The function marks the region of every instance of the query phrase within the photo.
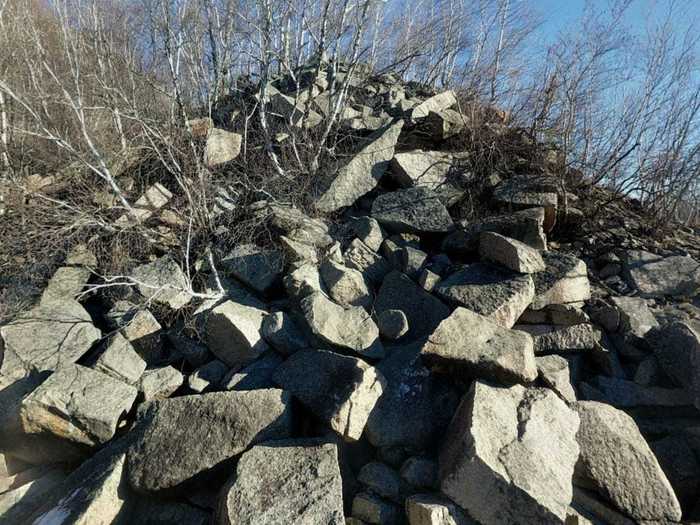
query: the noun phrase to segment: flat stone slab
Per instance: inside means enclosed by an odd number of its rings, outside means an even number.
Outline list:
[[[252,362],[270,348],[261,333],[263,321],[267,314],[265,311],[229,300],[220,304],[204,314],[206,318],[206,338],[207,344],[212,353],[231,368],[240,368]]]
[[[236,474],[224,489],[220,502],[218,523],[222,525],[256,525],[290,523],[315,523],[333,525],[344,525],[342,483],[336,444],[315,441],[290,440],[270,442],[255,446],[243,454],[236,467]]]
[[[57,269],[48,284],[42,295],[41,301],[44,302],[48,300],[75,299],[78,294],[84,289],[92,273],[90,269],[78,266],[66,266]]]
[[[98,371],[102,372],[128,384],[134,384],[138,383],[147,365],[145,362],[134,349],[130,342],[118,331],[112,337],[105,350],[100,354],[95,363],[93,368]]]
[[[537,355],[552,353],[567,354],[573,352],[589,351],[596,348],[600,345],[602,334],[599,328],[588,322],[569,326],[545,325],[516,325],[517,330],[528,333],[533,337],[535,351]]]
[[[359,359],[320,350],[302,350],[297,352],[276,369],[273,377],[276,383],[290,393],[345,440],[354,441],[360,439],[368,418],[384,389],[385,379],[378,370]]]
[[[178,390],[184,381],[184,377],[182,373],[172,366],[167,366],[146,370],[142,376],[139,385],[139,389],[142,393],[145,401],[167,398]]]
[[[129,447],[127,455],[127,467],[129,483],[136,490],[142,492],[152,492],[176,487],[196,476],[240,454],[252,444],[271,439],[280,439],[288,437],[291,430],[291,411],[289,395],[281,390],[269,389],[241,392],[220,392],[153,401],[141,410],[134,431],[138,433],[135,442]]]
[[[138,290],[147,300],[166,305],[175,310],[180,309],[191,301],[192,297],[187,291],[189,287],[186,276],[178,263],[169,256],[164,256],[151,263],[138,266],[132,271],[132,277],[138,284]]]
[[[678,296],[693,297],[700,293],[700,263],[689,256],[673,256],[664,258],[648,252],[630,251],[623,258],[625,273],[631,285],[635,287],[644,297],[663,296]]]
[[[493,200],[500,205],[517,209],[537,207],[541,207],[545,209],[544,231],[548,232],[552,230],[556,221],[558,202],[558,187],[551,177],[535,175],[518,175],[510,178],[498,184],[493,193]]]
[[[439,282],[434,289],[434,293],[446,301],[457,306],[461,306],[487,317],[506,328],[511,328],[532,301],[535,293],[535,287],[531,276],[520,274],[485,263],[475,263],[466,266]]]
[[[421,354],[426,361],[451,374],[462,375],[496,381],[507,384],[533,382],[537,376],[537,372],[532,338],[521,332],[505,328],[485,317],[462,307],[455,309],[450,316],[441,323],[422,347]]]
[[[454,225],[450,215],[437,194],[423,187],[405,189],[383,194],[376,198],[372,206],[371,214],[382,226],[396,233],[428,234],[433,233],[445,233],[453,229]]]
[[[434,191],[440,189],[447,181],[453,166],[453,156],[448,153],[433,151],[414,150],[395,154],[391,162],[392,178],[404,188],[416,186],[425,187]]]
[[[573,256],[559,252],[541,252],[546,266],[544,271],[534,274],[533,278],[535,286],[535,295],[532,305],[532,309],[539,310],[550,304],[559,304],[572,303],[589,300],[591,296],[591,291],[585,262]]]
[[[517,240],[509,238],[493,232],[483,232],[480,237],[479,252],[482,258],[488,261],[500,264],[513,271],[527,274],[539,272],[545,270],[545,264],[539,251]]]
[[[576,401],[576,394],[571,382],[571,374],[568,361],[563,357],[555,355],[549,355],[547,356],[539,356],[535,358],[537,368],[539,377],[544,383],[566,401],[571,403]]]

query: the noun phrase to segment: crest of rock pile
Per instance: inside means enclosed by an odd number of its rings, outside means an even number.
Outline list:
[[[356,140],[356,152],[318,185],[307,212],[275,202],[255,202],[246,212],[267,229],[274,242],[259,247],[252,239],[216,256],[225,297],[204,300],[191,293],[175,253],[135,265],[131,275],[138,284],[129,299],[98,305],[78,301],[98,262],[85,250],[73,253],[51,279],[40,302],[0,328],[0,523],[374,524],[399,525],[666,523],[700,519],[700,238],[682,229],[662,240],[644,235],[644,213],[615,203],[597,216],[590,211],[608,196],[602,188],[560,184],[573,174],[520,158],[517,171],[494,173],[477,193],[468,151],[460,151],[454,140],[465,124],[455,92],[424,93],[387,75],[375,78],[356,73],[340,123]],[[313,84],[302,101],[278,79],[265,88],[276,114],[292,118],[307,111],[306,127],[318,126],[331,107],[326,72],[316,79],[306,71]],[[202,119],[189,122],[194,134],[207,140],[205,163],[215,169],[238,156],[242,137]],[[136,204],[145,218],[167,212],[173,194],[155,185]],[[464,219],[466,199],[480,199],[481,216]],[[224,198],[212,218],[225,216],[232,208]],[[500,122],[500,133],[526,136]],[[538,143],[522,139],[537,160]]]

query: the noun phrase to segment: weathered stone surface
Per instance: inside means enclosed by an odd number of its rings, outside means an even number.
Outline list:
[[[400,263],[400,271],[401,271],[413,279],[418,279],[420,275],[423,266],[426,262],[428,258],[428,254],[421,250],[409,246],[405,246],[400,248],[397,255],[398,255]]]
[[[222,259],[221,266],[225,271],[259,293],[266,293],[279,279],[282,268],[282,258],[279,252],[272,250],[265,250],[253,244],[243,244],[238,246]]]
[[[474,525],[474,521],[466,517],[461,509],[447,498],[430,494],[418,494],[408,497],[405,503],[406,513],[409,525]]]
[[[378,252],[384,239],[384,234],[378,221],[370,217],[361,217],[351,221],[351,228],[357,238],[373,251]]]
[[[361,520],[366,523],[376,525],[395,525],[399,517],[399,508],[393,504],[371,494],[365,493],[360,493],[353,498],[352,509],[352,516]]]
[[[443,233],[450,231],[454,226],[449,213],[436,194],[424,187],[415,187],[386,193],[376,198],[372,206],[372,215],[378,222],[391,231],[420,234]]]
[[[632,286],[639,290],[641,296],[683,296],[692,297],[700,293],[700,263],[688,256],[674,256],[663,258],[647,252],[634,250],[626,253],[623,258],[625,274]]]
[[[182,373],[172,366],[167,366],[158,368],[147,370],[142,375],[139,388],[143,395],[145,401],[167,398],[180,388],[184,381],[184,377]]]
[[[491,232],[483,232],[480,237],[479,252],[483,259],[500,264],[511,270],[521,273],[535,273],[545,270],[544,260],[538,251],[531,247],[519,241]]]
[[[167,337],[173,348],[174,354],[177,359],[183,359],[189,364],[194,367],[198,367],[212,360],[213,356],[205,345],[197,341],[186,336],[181,333],[181,328],[175,328],[167,333]]]
[[[241,453],[252,444],[268,440],[288,437],[291,425],[291,411],[288,394],[279,390],[270,389],[244,392],[220,392],[155,401],[143,407],[137,422],[137,438],[127,451],[127,468],[130,485],[136,490],[150,492],[176,487],[190,479]]]
[[[541,380],[550,388],[566,401],[571,403],[576,401],[576,394],[571,383],[571,374],[568,361],[560,356],[551,355],[547,356],[539,356],[535,358],[538,374]]]
[[[112,328],[119,329],[124,337],[131,343],[142,358],[150,365],[159,362],[163,357],[161,334],[161,326],[149,310],[139,308],[135,305],[126,301],[118,301],[106,315],[107,320]]]
[[[580,448],[579,471],[592,483],[600,493],[612,502],[621,510],[637,520],[662,520],[679,521],[681,517],[681,508],[666,477],[649,447],[632,419],[623,412],[605,404],[593,402],[579,402],[574,405],[581,421],[577,436]]]
[[[331,298],[340,305],[348,307],[353,306],[359,306],[368,309],[372,303],[372,295],[361,272],[338,263],[331,260],[326,260],[320,267],[320,273]]]
[[[452,155],[448,153],[433,151],[414,150],[395,154],[391,162],[392,178],[404,188],[416,186],[426,187],[431,190],[437,190],[447,182],[452,166]]]
[[[411,119],[417,119],[427,117],[430,112],[439,112],[448,109],[457,103],[456,97],[453,91],[448,90],[427,99],[413,108],[411,112]]]
[[[132,214],[126,213],[117,219],[116,225],[124,227],[138,222],[142,222],[147,220],[156,212],[165,206],[173,197],[172,193],[159,183],[155,183],[147,189],[144,193],[132,206],[134,213]]]
[[[274,372],[283,361],[282,357],[272,351],[265,353],[261,358],[244,368],[239,372],[230,371],[221,383],[224,390],[236,390],[238,391],[263,389],[276,387],[273,377]]]
[[[658,387],[645,387],[624,379],[602,376],[596,376],[588,383],[580,383],[579,387],[584,399],[603,402],[619,408],[650,407],[688,407],[693,405],[693,394],[681,389]]]
[[[325,286],[322,282],[319,271],[315,264],[305,263],[296,267],[284,277],[284,285],[288,295],[292,298],[298,301],[315,292],[325,292]]]
[[[65,472],[59,469],[52,469],[43,476],[37,479],[5,493],[0,495],[0,523],[10,525],[28,523],[31,516],[41,505],[46,497],[59,487],[66,476]]]
[[[399,310],[403,312],[408,320],[409,331],[404,336],[406,340],[412,341],[432,333],[439,323],[450,314],[450,309],[438,299],[425,291],[405,275],[396,270],[386,276],[376,298],[374,305],[375,313],[379,315],[388,310]]]
[[[363,466],[360,470],[357,477],[358,481],[373,492],[381,497],[394,500],[398,499],[401,487],[401,481],[397,472],[385,464],[377,461],[373,461]]]
[[[414,456],[406,460],[402,465],[400,471],[400,475],[404,482],[408,483],[411,487],[431,489],[437,488],[438,480],[438,465],[436,461],[423,457]]]
[[[407,333],[409,329],[408,319],[403,311],[394,309],[388,309],[380,312],[377,316],[377,323],[380,334],[384,337],[393,340],[398,339]]]
[[[20,315],[11,322],[0,327],[0,373],[6,374],[7,367],[2,356],[12,353],[18,358],[17,364],[21,363],[24,370],[55,370],[60,364],[76,362],[101,336],[100,330],[94,326],[88,313],[78,302],[71,300],[45,302]]]
[[[262,338],[261,331],[263,320],[266,315],[265,311],[231,301],[225,301],[214,308],[206,314],[206,339],[209,349],[222,361],[232,368],[239,368],[252,362],[269,349],[267,342]]]
[[[91,275],[91,271],[88,268],[76,266],[67,266],[58,268],[48,283],[46,288],[43,293],[41,299],[42,302],[56,300],[74,299],[85,287]]]
[[[311,330],[315,335],[327,343],[351,350],[363,356],[374,358],[381,358],[384,354],[384,349],[380,340],[377,326],[367,311],[360,307],[351,307],[345,308],[333,302],[322,293],[316,292],[303,299],[300,303],[300,307]]]
[[[112,337],[107,347],[98,358],[95,363],[94,368],[99,371],[115,378],[128,384],[136,384],[140,379],[147,365],[145,361],[140,357],[131,344],[120,332],[116,332]]]
[[[224,378],[230,369],[226,364],[219,360],[214,360],[194,370],[188,378],[188,386],[190,390],[196,393],[200,393],[218,390],[221,385]]]
[[[511,328],[533,299],[535,290],[532,279],[529,275],[518,274],[484,263],[474,263],[466,266],[444,279],[435,287],[434,292],[446,301],[458,306],[462,306],[470,310],[490,318],[495,322],[507,328]]]
[[[362,434],[369,416],[382,393],[386,383],[384,377],[377,369],[358,359],[320,350],[302,350],[297,352],[278,367],[274,374],[274,380],[283,388],[290,393],[345,440],[354,441],[358,440]]]
[[[549,305],[539,310],[527,309],[518,320],[518,323],[531,324],[547,324],[563,326],[569,326],[578,324],[589,323],[591,320],[586,312],[582,310],[578,303],[571,303],[569,304],[557,304]]]
[[[421,273],[418,279],[418,282],[422,288],[428,292],[432,292],[439,282],[440,282],[441,278],[440,276],[429,269],[424,268]]]
[[[593,325],[589,323],[583,323],[570,326],[542,325],[516,325],[516,329],[528,333],[533,337],[535,353],[539,355],[549,353],[565,353],[584,351],[593,349],[599,346],[602,335],[601,331]]]
[[[321,194],[316,202],[315,206],[318,211],[329,213],[344,207],[353,205],[357,199],[374,189],[385,172],[394,153],[394,149],[404,124],[403,120],[399,121],[379,130],[369,139],[369,143],[352,158],[348,164],[341,168],[328,188]]]
[[[187,279],[179,264],[167,254],[153,262],[136,267],[132,273],[133,278],[138,284],[138,291],[148,300],[167,305],[176,311],[189,303],[192,297],[187,291],[188,287]]]
[[[618,311],[620,316],[620,330],[640,338],[644,337],[649,330],[660,325],[649,308],[645,300],[637,297],[612,297],[611,301]]]
[[[493,196],[494,201],[502,206],[518,209],[537,207],[542,207],[545,211],[544,231],[548,232],[552,230],[556,221],[558,201],[557,186],[547,177],[532,175],[521,175],[512,177],[502,182],[494,189]]]
[[[295,241],[309,244],[315,247],[323,248],[332,244],[333,240],[328,234],[329,230],[327,225],[323,220],[309,217],[300,210],[295,208],[278,204],[271,204],[267,203],[260,211],[260,216],[261,220],[267,220],[273,231],[277,232]]]
[[[482,524],[500,524],[563,523],[572,497],[571,479],[579,453],[576,437],[579,421],[577,414],[566,406],[552,391],[545,389],[527,389],[519,385],[508,388],[499,388],[477,381],[465,396],[453,419],[440,456],[441,490]]]
[[[100,445],[113,437],[120,419],[129,412],[137,396],[138,392],[136,388],[89,368],[74,364],[65,364],[60,367],[43,383],[22,402],[21,415],[24,432],[28,434],[49,434],[70,442],[90,446]]]
[[[590,285],[587,274],[587,268],[585,262],[570,255],[559,252],[542,252],[546,267],[545,271],[540,272],[533,275],[535,286],[535,297],[532,303],[532,308],[538,310],[550,304],[560,304],[585,301],[591,297]]]
[[[421,352],[424,359],[453,374],[499,381],[506,384],[533,382],[537,377],[532,338],[521,332],[505,328],[485,317],[464,308],[456,308],[436,329],[423,346]]]
[[[261,335],[274,349],[284,355],[290,355],[299,350],[310,347],[306,337],[289,314],[279,311],[267,315],[264,319],[261,328]]]
[[[334,444],[291,440],[265,443],[255,446],[241,457],[236,468],[236,474],[221,496],[218,515],[218,524],[223,525],[305,524],[344,525],[342,483],[338,462],[337,448]]]
[[[205,156],[205,161],[208,167],[214,167],[225,163],[235,159],[239,155],[242,143],[242,135],[217,128],[209,129],[206,143]]]
[[[344,261],[346,266],[360,271],[371,283],[380,284],[384,278],[391,270],[391,266],[386,259],[371,249],[359,239],[355,239],[350,244],[344,255]]]

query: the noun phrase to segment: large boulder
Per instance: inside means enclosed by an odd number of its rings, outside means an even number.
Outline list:
[[[637,338],[643,338],[651,329],[659,326],[658,322],[644,299],[637,297],[612,297],[611,301],[616,308],[619,314],[619,329],[627,334]]]
[[[561,304],[585,301],[591,298],[591,291],[585,262],[571,255],[558,252],[543,252],[542,254],[546,267],[544,271],[534,274],[533,278],[535,286],[535,295],[531,308],[537,310],[541,309],[550,304]]]
[[[544,231],[548,232],[552,230],[556,222],[558,202],[558,186],[550,177],[533,175],[518,175],[510,178],[502,182],[494,189],[493,196],[494,201],[503,207],[519,210],[525,208],[542,207],[545,211]]]
[[[136,384],[140,379],[147,365],[145,361],[140,357],[131,344],[121,333],[117,332],[112,337],[105,350],[100,354],[95,363],[94,368],[99,371],[115,378],[128,384]]]
[[[674,256],[663,258],[647,252],[634,250],[626,253],[623,259],[625,273],[631,285],[637,289],[642,296],[650,297],[657,296],[681,296],[692,297],[700,293],[700,263],[688,256]]]
[[[276,284],[281,274],[283,263],[281,254],[274,250],[263,249],[253,244],[242,244],[233,249],[221,262],[222,269],[258,293],[266,293],[272,286]]]
[[[316,292],[302,299],[300,303],[301,309],[312,332],[326,343],[351,350],[363,356],[373,358],[381,358],[384,354],[384,349],[380,340],[377,326],[372,318],[364,308],[356,306],[346,308],[337,304],[320,292]]]
[[[281,390],[269,389],[241,392],[220,392],[154,401],[142,408],[135,428],[136,436],[127,453],[127,468],[130,485],[140,492],[151,492],[178,487],[189,480],[240,454],[253,444],[272,439],[280,439],[288,437],[291,430],[291,409],[289,395]]]
[[[411,119],[418,119],[427,117],[430,112],[439,112],[447,109],[458,103],[454,91],[449,90],[433,96],[420,103],[411,110]]]
[[[56,300],[75,299],[78,294],[84,289],[92,273],[90,269],[82,266],[67,266],[58,268],[48,283],[46,288],[42,294],[41,302]]]
[[[382,393],[386,383],[384,378],[378,370],[359,359],[321,350],[302,350],[297,352],[276,369],[273,377],[276,383],[289,392],[322,421],[348,442],[360,439],[368,418]]]
[[[574,407],[579,415],[581,422],[577,436],[580,449],[580,457],[577,469],[595,488],[602,495],[626,514],[637,520],[679,521],[681,517],[681,509],[671,486],[648,445],[640,433],[632,418],[623,412],[605,404],[589,401],[575,403]]]
[[[510,329],[533,300],[535,289],[531,276],[516,273],[485,263],[475,263],[466,266],[439,282],[433,290],[437,295],[446,301],[454,305],[463,307],[490,318],[495,322]]]
[[[331,260],[328,260],[320,265],[320,273],[331,298],[342,306],[360,306],[367,309],[371,306],[372,300],[372,295],[369,289],[362,273],[357,270],[343,265]]]
[[[450,373],[492,380],[507,384],[532,382],[536,379],[537,373],[532,338],[525,333],[505,328],[483,316],[463,308],[457,308],[437,328],[423,346],[421,352],[425,360]]]
[[[441,491],[466,510],[471,516],[484,525],[508,523],[515,524],[563,524],[572,498],[572,477],[579,452],[576,438],[579,422],[579,416],[549,389],[528,388],[517,385],[507,388],[498,388],[477,380],[465,396],[453,419],[440,455]]]
[[[373,202],[371,214],[382,226],[396,233],[411,233],[418,234],[445,233],[454,228],[451,216],[437,194],[424,187],[416,187],[390,192],[381,195]]]
[[[416,186],[425,187],[434,191],[438,190],[447,183],[449,174],[453,169],[453,155],[449,153],[433,151],[414,150],[409,152],[396,153],[391,162],[392,178],[404,188]]]
[[[493,232],[483,232],[480,237],[479,252],[483,259],[502,265],[511,270],[521,273],[535,273],[545,270],[545,265],[541,255],[537,250],[517,240],[509,238]]]
[[[403,120],[399,121],[379,130],[368,139],[369,143],[356,154],[347,165],[340,169],[326,190],[320,195],[315,204],[316,210],[328,213],[354,204],[356,200],[375,188],[387,169],[389,162],[393,156],[395,147],[404,124]]]
[[[190,302],[192,295],[187,291],[190,287],[185,274],[178,263],[171,257],[166,255],[151,263],[138,266],[132,271],[132,278],[137,284],[138,290],[147,300],[167,305],[174,310],[178,310]]]
[[[236,474],[224,489],[219,503],[218,525],[247,525],[321,523],[325,525],[344,525],[342,483],[336,444],[297,440],[271,442],[255,446],[242,456],[236,467]]]

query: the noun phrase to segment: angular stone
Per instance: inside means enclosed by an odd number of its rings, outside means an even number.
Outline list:
[[[590,285],[587,274],[587,266],[582,260],[567,254],[549,251],[541,253],[546,265],[546,270],[532,275],[535,285],[535,296],[531,308],[537,310],[541,309],[550,304],[560,304],[584,301],[590,299],[591,295]]]
[[[647,252],[631,251],[626,253],[623,259],[625,273],[631,285],[638,289],[641,295],[645,297],[662,296],[681,296],[692,297],[700,293],[700,263],[688,256],[674,256],[663,258]]]
[[[441,278],[439,275],[428,269],[424,268],[421,273],[419,277],[418,281],[421,287],[428,292],[432,292],[439,282],[440,282]]]
[[[15,355],[26,371],[36,370],[40,371],[56,369],[61,364],[73,363],[86,353],[101,336],[100,330],[93,325],[90,315],[78,302],[71,300],[45,302],[21,314],[10,322],[0,327],[0,367],[0,371],[4,376],[7,368],[3,361],[3,356],[10,353]]]
[[[359,271],[371,282],[375,284],[380,284],[384,278],[391,270],[390,264],[381,256],[366,245],[360,239],[354,239],[344,254],[344,264],[350,268],[353,268]]]
[[[659,387],[645,387],[624,379],[596,375],[590,383],[580,383],[579,388],[584,399],[603,402],[619,408],[652,407],[689,407],[693,405],[693,395],[685,390]]]
[[[563,524],[572,496],[572,477],[579,452],[576,436],[580,418],[549,389],[525,388],[519,385],[501,389],[476,380],[464,398],[453,419],[440,455],[441,491],[467,511],[471,516],[484,525],[508,523],[515,524]]]
[[[361,217],[352,221],[351,228],[355,236],[369,248],[376,252],[379,250],[384,239],[384,234],[378,222],[374,219],[370,217]]]
[[[198,367],[212,360],[213,356],[209,351],[207,347],[197,341],[183,335],[177,327],[167,333],[167,337],[173,348],[176,359],[183,359],[190,365],[194,367]]]
[[[140,309],[135,305],[126,301],[118,301],[106,316],[107,320],[112,328],[119,329],[123,336],[132,344],[139,355],[150,365],[159,362],[163,357],[163,353],[161,337],[161,326],[150,311],[145,309]]]
[[[385,379],[377,369],[356,358],[319,350],[300,350],[285,361],[274,373],[274,380],[283,388],[288,391],[321,420],[347,441],[355,441],[359,439],[365,427],[368,418],[383,391]]]
[[[219,525],[256,525],[290,523],[313,523],[333,525],[344,525],[342,485],[336,445],[329,443],[290,440],[257,445],[243,455],[236,466],[236,474],[222,494],[219,506],[218,521]]]
[[[521,273],[535,273],[545,270],[544,260],[538,251],[519,241],[491,232],[483,232],[480,237],[479,252],[482,258],[488,261],[503,265],[511,270]]]
[[[224,378],[229,371],[229,367],[220,360],[214,360],[196,369],[188,378],[188,386],[190,390],[196,393],[202,393],[212,391],[219,389]]]
[[[447,109],[458,103],[454,91],[448,90],[427,99],[413,108],[411,112],[411,119],[417,119],[427,117],[430,112],[439,112]]]
[[[409,525],[475,525],[475,522],[467,518],[461,509],[447,498],[442,497],[431,494],[416,494],[407,498],[405,503],[406,513]]]
[[[561,398],[570,403],[576,402],[576,394],[571,383],[571,374],[568,361],[562,357],[554,355],[536,357],[535,359],[539,376],[542,381],[550,388],[556,392]]]
[[[147,370],[143,374],[140,382],[139,389],[142,393],[145,401],[147,401],[167,398],[180,388],[184,382],[184,378],[183,374],[172,366],[167,366],[158,368]]]
[[[273,377],[274,373],[277,368],[283,361],[282,357],[274,352],[270,351],[256,361],[244,368],[239,372],[234,373],[231,370],[223,380],[222,387],[225,390],[236,390],[238,391],[263,389],[276,387]]]
[[[320,195],[315,204],[317,210],[325,213],[329,213],[354,204],[357,199],[374,189],[385,172],[394,153],[394,149],[404,124],[403,120],[399,121],[379,130],[368,139],[369,143],[365,146],[351,159],[349,163],[340,169],[327,189]]]
[[[394,505],[368,493],[360,493],[353,498],[352,509],[352,516],[361,520],[366,523],[376,525],[396,525],[399,515],[399,509]]]
[[[375,313],[379,315],[388,310],[399,310],[403,312],[408,320],[409,330],[404,336],[406,340],[414,340],[432,333],[439,323],[450,314],[450,309],[439,300],[421,288],[405,275],[397,271],[392,271],[385,279],[377,295],[374,305]]]
[[[434,233],[446,233],[454,227],[452,219],[447,210],[435,193],[423,187],[405,189],[383,194],[376,198],[372,206],[372,215],[378,222],[391,231],[401,233],[427,234]]]
[[[292,298],[298,301],[315,292],[325,292],[325,285],[322,283],[319,271],[315,264],[303,263],[294,269],[284,277],[284,284],[288,295]]]
[[[519,331],[507,329],[483,316],[461,307],[455,309],[450,316],[439,325],[421,349],[421,354],[426,361],[461,377],[476,377],[508,384],[517,383],[529,383],[536,379],[537,371],[531,337]]]
[[[433,489],[437,488],[438,478],[438,464],[434,460],[422,457],[414,456],[406,460],[402,465],[400,471],[400,475],[403,481],[407,483],[412,487],[419,488]]]
[[[368,308],[372,305],[372,295],[361,272],[355,269],[350,268],[331,260],[327,260],[320,267],[320,273],[330,296],[337,303],[346,307],[357,306]]]
[[[299,350],[310,347],[306,337],[289,314],[280,311],[269,314],[264,318],[261,328],[261,333],[264,339],[277,351],[284,355],[290,355]]]
[[[291,430],[291,408],[288,394],[279,390],[270,389],[245,392],[219,392],[193,396],[187,396],[151,402],[140,411],[135,442],[129,447],[127,455],[127,469],[130,485],[140,492],[151,492],[175,487],[241,453],[253,444],[268,440],[288,437]]]
[[[279,233],[295,241],[312,245],[312,246],[322,248],[331,245],[334,240],[328,235],[329,229],[325,222],[319,219],[312,218],[305,214],[299,209],[283,205],[266,203],[266,205],[261,211],[261,220],[266,220],[274,231]]]
[[[242,142],[242,135],[217,128],[209,129],[209,131],[206,142],[205,157],[205,161],[208,167],[212,168],[228,162],[236,158],[240,153]]]
[[[422,267],[426,262],[428,258],[428,254],[421,250],[408,246],[404,246],[398,250],[398,255],[400,263],[399,271],[401,271],[413,279],[417,279],[420,275]]]
[[[568,326],[586,323],[590,323],[591,319],[578,305],[577,302],[572,304],[557,304],[549,305],[539,310],[527,309],[518,320],[518,323],[533,324],[548,324],[562,326]]]
[[[595,349],[600,345],[602,334],[600,330],[590,323],[562,327],[554,325],[516,325],[516,329],[530,334],[533,337],[535,353],[538,355],[549,353],[562,353],[564,354]]]
[[[377,315],[377,323],[380,334],[384,337],[393,340],[398,339],[407,333],[409,329],[408,319],[403,311],[392,309],[384,310]]]
[[[231,301],[224,301],[206,314],[206,339],[209,349],[222,361],[231,368],[240,368],[252,362],[270,348],[261,335],[262,322],[266,315],[265,311]]]
[[[458,306],[462,306],[477,313],[488,317],[505,328],[511,328],[533,300],[535,289],[532,279],[529,275],[518,274],[484,263],[475,263],[466,266],[444,279],[435,287],[434,292],[446,301]]]
[[[543,207],[545,211],[544,232],[548,232],[552,230],[556,221],[558,202],[558,186],[548,177],[532,175],[513,176],[497,185],[493,192],[493,200],[498,204],[516,209]]]
[[[465,117],[458,111],[450,109],[446,109],[438,112],[431,111],[425,119],[422,128],[425,128],[429,136],[438,141],[443,141],[456,135],[465,128]]]
[[[280,276],[282,269],[282,257],[277,251],[262,249],[253,244],[243,244],[236,247],[221,261],[221,265],[224,270],[257,292],[265,293],[276,283]]]
[[[192,296],[187,291],[189,287],[186,277],[179,264],[169,256],[163,256],[155,261],[135,268],[132,273],[133,278],[138,284],[138,290],[147,300],[167,305],[174,310],[178,310],[190,302]]]
[[[58,268],[50,280],[42,295],[41,301],[64,300],[73,300],[84,289],[92,273],[90,269],[83,267],[67,266]]]
[[[54,373],[22,402],[21,415],[24,432],[28,434],[48,434],[73,443],[90,446],[95,446],[105,443],[114,436],[120,419],[130,411],[138,393],[136,388],[89,368],[74,364],[66,364],[56,369]]]
[[[580,448],[580,457],[577,469],[595,486],[597,491],[613,503],[619,509],[636,520],[662,520],[679,521],[681,517],[681,509],[671,486],[651,450],[642,436],[633,420],[625,413],[605,404],[587,401],[575,403],[574,407],[580,417],[581,423],[578,431],[577,438]]]
[[[59,469],[51,469],[43,476],[12,490],[0,495],[0,523],[11,525],[29,523],[32,515],[42,504],[47,496],[59,488],[66,476],[65,472]]]
[[[130,225],[136,222],[142,222],[147,220],[156,212],[165,206],[173,197],[172,193],[159,183],[155,183],[147,189],[144,193],[132,206],[134,212],[131,214],[127,213],[118,218],[115,224],[122,227]]]
[[[380,358],[384,356],[384,349],[380,340],[378,328],[369,314],[362,307],[351,307],[345,308],[333,302],[322,293],[316,292],[301,300],[300,307],[312,332],[326,343],[351,350],[363,356],[373,358]]]
[[[137,384],[147,366],[145,361],[140,357],[131,344],[121,333],[117,332],[112,337],[107,347],[97,359],[94,366],[95,370],[102,372],[128,384]]]
[[[383,463],[375,461],[366,464],[360,469],[357,479],[362,484],[373,492],[381,497],[396,500],[398,499],[401,487],[401,481],[397,472]]]
[[[622,331],[630,333],[634,336],[639,338],[644,337],[649,330],[660,325],[652,313],[644,299],[636,297],[612,297],[611,300],[618,311],[620,316],[620,327]]]
[[[449,173],[453,168],[452,164],[453,156],[449,153],[433,151],[412,150],[407,152],[396,153],[391,161],[392,177],[400,186],[406,188],[416,186],[425,187],[434,191],[439,189],[447,182]]]

